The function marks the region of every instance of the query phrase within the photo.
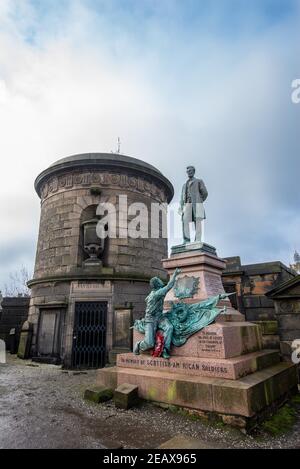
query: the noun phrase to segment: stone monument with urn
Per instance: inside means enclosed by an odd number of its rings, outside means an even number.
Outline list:
[[[84,266],[97,266],[102,267],[103,263],[102,264],[101,256],[104,251],[104,239],[98,237],[96,230],[97,224],[99,220],[97,219],[92,219],[82,223],[84,231],[84,241],[83,243],[84,247],[84,251],[90,256],[84,262]]]
[[[167,239],[163,236],[153,239],[149,237],[137,238],[120,235],[132,220],[128,213],[128,207],[141,204],[150,211],[152,204],[170,204],[174,192],[172,184],[158,169],[139,159],[120,154],[108,153],[84,153],[65,157],[55,162],[39,174],[35,182],[35,188],[41,201],[41,215],[33,279],[28,284],[31,290],[28,320],[32,333],[30,356],[37,361],[49,363],[60,363],[67,368],[97,368],[114,361],[116,352],[132,350],[132,332],[130,328],[132,320],[139,318],[144,313],[143,302],[149,290],[149,280],[154,276],[159,276],[166,281],[167,275],[161,264],[161,259],[167,256]],[[97,227],[102,216],[97,209],[103,205],[115,208],[115,234],[104,238],[97,236]],[[103,231],[110,226],[108,222]]]
[[[146,299],[145,316],[134,322],[133,353],[118,354],[116,367],[98,370],[98,383],[114,389],[125,383],[138,386],[139,396],[144,399],[187,409],[191,412],[206,413],[235,426],[249,428],[257,423],[298,390],[296,368],[293,364],[281,362],[277,350],[263,350],[261,329],[259,325],[245,321],[245,317],[231,306],[230,295],[225,294],[221,279],[222,272],[225,268],[225,262],[218,257],[215,247],[202,242],[199,224],[205,217],[203,203],[209,195],[203,181],[195,178],[195,168],[188,167],[189,180],[183,186],[180,208],[183,226],[183,244],[172,247],[170,257],[163,259],[163,266],[171,278],[166,286],[157,276],[150,281],[151,292]],[[196,239],[192,242],[186,224],[195,223]]]

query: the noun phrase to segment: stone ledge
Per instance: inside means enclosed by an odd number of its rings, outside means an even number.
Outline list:
[[[47,283],[69,282],[73,281],[82,280],[86,281],[91,280],[103,280],[126,281],[148,282],[152,277],[147,275],[136,273],[127,273],[101,274],[83,274],[85,273],[77,274],[68,274],[64,273],[60,275],[55,275],[47,277],[43,277],[35,278],[27,282],[27,287],[31,288],[36,285]]]
[[[279,351],[280,347],[280,343],[281,343],[278,335],[263,335],[262,338],[263,344],[263,348],[267,349],[271,349]]]
[[[279,353],[273,350],[269,351],[265,350],[264,351],[256,352],[241,356],[236,358],[226,359],[203,358],[183,357],[172,357],[168,360],[161,358],[154,358],[150,355],[137,356],[132,353],[119,354],[117,357],[117,366],[121,368],[139,369],[146,370],[153,370],[162,372],[169,371],[174,371],[177,373],[194,376],[203,376],[227,379],[236,380],[254,372],[275,364],[279,363]]]
[[[176,245],[171,247],[171,257],[178,254],[185,253],[193,252],[194,253],[202,253],[202,252],[217,256],[216,249],[216,248],[208,244],[200,242],[191,242],[186,244]]]
[[[252,321],[256,324],[260,326],[261,326],[263,335],[274,335],[278,334],[278,321],[274,320],[271,320],[267,321]]]

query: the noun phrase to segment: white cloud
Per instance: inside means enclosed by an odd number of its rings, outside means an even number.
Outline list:
[[[290,84],[299,63],[297,54],[290,50],[299,40],[296,17],[289,18],[254,36],[250,34],[234,39],[211,34],[210,30],[184,31],[176,30],[177,10],[172,6],[173,21],[166,26],[166,21],[160,14],[159,3],[155,15],[147,18],[133,30],[126,23],[131,21],[128,15],[115,11],[107,2],[105,13],[91,11],[84,1],[71,2],[68,10],[40,18],[30,1],[1,0],[0,19],[2,26],[0,33],[0,150],[2,182],[0,186],[0,208],[2,216],[0,246],[4,249],[11,240],[31,239],[34,246],[38,228],[39,203],[32,183],[38,173],[57,159],[74,153],[115,150],[117,136],[121,137],[123,152],[150,162],[160,168],[173,182],[178,196],[187,162],[195,164],[208,186],[206,241],[217,246],[220,255],[241,255],[244,262],[280,259],[289,262],[291,245],[299,245],[298,237],[300,221],[288,205],[293,203],[288,196],[288,188],[296,185],[299,143],[297,138],[300,110],[290,103]],[[0,282],[4,280],[11,265],[1,265]],[[277,223],[280,216],[292,231]],[[252,14],[248,23],[255,22],[259,16]],[[214,11],[208,24],[214,24]],[[284,238],[282,250],[279,241]]]

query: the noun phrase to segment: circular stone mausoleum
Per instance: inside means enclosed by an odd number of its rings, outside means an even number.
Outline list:
[[[167,257],[167,239],[162,236],[162,227],[160,222],[158,237],[151,238],[150,227],[151,220],[150,209],[152,204],[168,204],[174,195],[173,186],[163,174],[154,167],[138,159],[118,154],[95,153],[76,155],[61,159],[40,174],[35,181],[35,188],[41,200],[41,214],[34,277],[29,283],[31,294],[29,320],[33,328],[31,354],[36,360],[62,364],[67,367],[101,367],[118,352],[130,350],[132,338],[130,328],[134,319],[144,315],[145,297],[149,291],[149,279],[155,275],[165,279],[166,275],[161,263],[162,258]],[[120,196],[127,196],[127,204],[142,203],[148,208],[149,238],[145,236],[146,225],[141,226],[141,237],[118,237],[119,232],[134,218],[120,202]],[[97,213],[97,207],[105,201],[116,207],[117,237],[102,240],[96,236],[96,227],[100,217]]]

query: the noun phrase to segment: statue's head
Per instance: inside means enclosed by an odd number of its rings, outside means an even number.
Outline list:
[[[189,178],[193,177],[194,176],[196,171],[194,166],[188,166],[187,169],[187,174]]]
[[[150,280],[150,286],[152,290],[156,290],[164,287],[164,284],[160,278],[156,277],[155,277]]]

